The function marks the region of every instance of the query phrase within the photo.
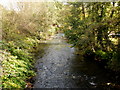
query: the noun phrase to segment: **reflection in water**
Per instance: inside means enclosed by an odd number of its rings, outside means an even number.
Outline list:
[[[109,82],[109,78],[108,74],[94,63],[87,61],[83,61],[83,57],[79,55],[76,55],[75,52],[76,51],[75,48],[71,47],[71,45],[67,43],[66,42],[62,37],[64,37],[64,34],[57,34],[53,39],[43,44],[40,44],[40,51],[39,56],[40,56],[36,63],[37,73],[36,80],[34,86],[36,88],[80,88],[91,88],[100,87],[101,84]],[[42,52],[43,51],[45,52]]]
[[[91,88],[96,87],[103,87],[101,86],[104,82],[105,83],[109,82],[109,78],[107,73],[102,69],[95,64],[95,63],[87,61],[81,61],[81,56],[76,56],[72,63],[71,69],[72,68],[71,72],[73,73],[75,78],[74,80],[78,88],[79,87]]]

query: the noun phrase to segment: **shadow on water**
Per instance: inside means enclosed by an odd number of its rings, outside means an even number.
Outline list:
[[[88,60],[89,61],[84,61],[82,56],[81,55],[77,55],[75,54],[76,50],[75,48],[71,47],[71,45],[67,43],[66,42],[59,33],[55,38],[47,42],[41,43],[39,46],[39,52],[37,57],[38,59],[36,62],[35,67],[37,68],[37,72],[36,79],[34,84],[34,88],[85,88],[89,89],[92,88],[96,88],[108,90],[111,88],[105,83],[111,83],[111,77],[109,73],[105,70],[97,65],[97,64]]]
[[[84,61],[82,56],[81,56],[76,55],[76,56],[72,62],[71,68],[71,72],[73,75],[75,83],[77,87],[90,88],[97,88],[106,89],[111,88],[105,84],[107,84],[107,83],[111,82],[111,78],[110,73],[107,73],[106,70],[105,70],[97,65],[97,64],[88,60],[89,61]],[[82,60],[81,58],[82,57]]]

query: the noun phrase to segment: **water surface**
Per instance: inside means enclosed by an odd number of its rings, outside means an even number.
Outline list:
[[[34,88],[94,88],[98,87],[100,88],[104,88],[104,87],[100,85],[111,82],[110,81],[110,77],[108,73],[106,73],[106,71],[94,63],[89,61],[84,61],[82,56],[80,55],[76,55],[76,50],[72,45],[67,43],[65,39],[64,41],[64,34],[57,34],[53,39],[46,42],[40,44],[40,48],[39,57],[37,61],[36,62],[35,66],[37,69],[36,82],[35,80]]]

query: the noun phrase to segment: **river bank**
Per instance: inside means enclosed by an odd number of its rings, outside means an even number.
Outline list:
[[[34,88],[89,88],[99,88],[103,89],[114,88],[112,83],[114,83],[118,80],[113,76],[115,75],[110,75],[110,73],[108,72],[106,72],[106,70],[100,67],[95,63],[88,60],[89,61],[85,61],[83,57],[81,55],[77,55],[76,53],[76,49],[70,44],[66,43],[67,42],[63,39],[61,34],[57,34],[53,39],[48,41],[45,43],[41,43],[40,46],[40,51],[38,54],[38,58],[35,65],[37,76],[36,74],[35,81],[33,87]],[[112,81],[113,80],[115,81]]]

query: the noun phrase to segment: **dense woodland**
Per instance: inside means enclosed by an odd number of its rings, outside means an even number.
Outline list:
[[[120,11],[120,2],[115,2],[109,3],[111,2],[97,3],[83,3],[78,2],[74,3],[69,3],[69,8],[70,8],[68,16],[66,18],[64,28],[63,28],[66,35],[66,36],[72,44],[74,44],[75,47],[79,48],[80,51],[83,52],[84,56],[87,57],[94,58],[94,60],[101,62],[104,64],[106,64],[106,68],[112,69],[114,71],[119,71],[120,69],[120,38],[119,40],[120,34]]]
[[[34,56],[37,51],[37,48],[39,44],[42,40],[46,40],[56,33],[60,32],[65,33],[66,38],[69,43],[73,44],[73,48],[74,47],[78,48],[80,55],[82,52],[82,55],[86,58],[84,59],[88,58],[96,62],[101,63],[102,66],[106,69],[119,73],[120,69],[120,13],[120,2],[95,2],[89,3],[73,2],[69,2],[65,4],[58,2],[43,2],[39,3],[27,2],[19,2],[17,3],[19,10],[17,10],[11,9],[9,10],[0,5],[0,9],[2,10],[2,41],[0,41],[0,45],[3,47],[0,50],[0,54],[2,66],[2,71],[3,71],[1,76],[2,80],[2,84],[1,87],[6,88],[26,88],[29,83],[29,79],[35,76],[34,66],[35,58]]]

